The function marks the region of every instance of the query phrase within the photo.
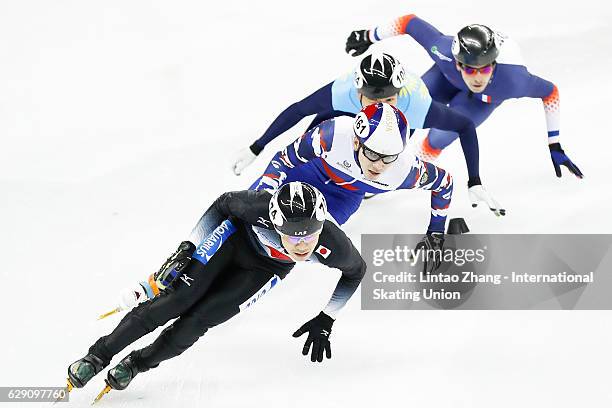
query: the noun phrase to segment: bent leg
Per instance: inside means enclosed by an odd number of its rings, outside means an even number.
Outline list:
[[[475,94],[470,97],[468,93],[462,92],[456,95],[450,102],[449,107],[466,116],[472,120],[477,127],[484,122],[499,105],[499,104],[488,103],[482,102]],[[426,140],[431,148],[441,150],[451,144],[459,135],[455,132],[436,129],[431,129]]]
[[[254,303],[258,298],[271,289],[280,279],[271,272],[256,271],[243,269],[225,271],[216,281],[204,297],[162,332],[158,338],[150,345],[136,352],[140,372],[156,367],[163,361],[179,355],[190,347],[211,328],[228,320],[247,306],[250,300]]]
[[[118,353],[130,344],[185,312],[200,300],[209,289],[218,275],[230,264],[234,255],[232,236],[223,245],[211,260],[205,265],[196,260],[192,259],[183,271],[181,278],[177,279],[165,290],[156,297],[139,305],[128,313],[110,334],[102,337],[89,349],[89,353],[98,356],[107,363]]]

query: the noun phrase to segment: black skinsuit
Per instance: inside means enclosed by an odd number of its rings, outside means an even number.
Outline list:
[[[293,261],[272,257],[251,226],[256,225],[269,236],[279,236],[272,231],[268,215],[268,206],[270,194],[264,191],[238,191],[224,194],[216,200],[195,227],[191,239],[200,241],[210,233],[225,219],[230,219],[237,230],[223,242],[215,254],[206,265],[195,259],[191,260],[182,273],[183,279],[177,279],[165,290],[153,299],[141,304],[129,312],[109,335],[102,337],[88,350],[108,364],[113,357],[130,344],[171,320],[176,319],[152,344],[135,352],[135,362],[141,372],[157,366],[160,362],[179,355],[196,342],[208,329],[226,321],[238,313],[241,306],[255,295],[273,279],[284,278],[295,265]],[[333,223],[326,221],[314,254],[311,259],[331,267],[341,269],[342,275],[325,311],[337,311],[346,303],[358,286],[365,272],[365,263],[346,235]]]

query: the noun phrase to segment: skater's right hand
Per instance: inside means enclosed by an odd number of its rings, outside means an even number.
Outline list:
[[[345,51],[350,55],[354,56],[358,56],[366,52],[369,46],[373,44],[369,37],[369,30],[356,30],[351,32],[347,39]]]
[[[237,176],[241,174],[243,170],[247,167],[254,161],[257,156],[252,152],[250,148],[246,147],[238,151],[234,159],[232,167],[233,171]]]
[[[293,338],[298,338],[308,331],[308,337],[304,345],[302,352],[303,355],[308,355],[311,346],[312,344],[311,362],[322,362],[324,351],[327,358],[331,360],[331,347],[329,338],[334,320],[322,311],[320,314],[303,325],[293,334]]]

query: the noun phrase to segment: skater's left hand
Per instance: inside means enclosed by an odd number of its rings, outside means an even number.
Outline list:
[[[293,337],[298,338],[308,331],[308,337],[304,345],[302,352],[303,355],[308,355],[311,346],[312,344],[311,361],[314,362],[322,362],[324,351],[327,358],[331,360],[331,347],[329,338],[334,320],[322,311],[320,314],[303,325],[293,334]]]
[[[499,204],[491,195],[482,185],[480,181],[479,177],[477,177],[468,181],[468,194],[473,208],[477,207],[479,202],[484,202],[496,216],[506,216],[506,210],[499,205]]]
[[[555,171],[557,177],[562,177],[561,166],[567,167],[571,173],[575,175],[578,178],[584,178],[583,174],[580,170],[569,158],[565,153],[561,147],[560,143],[549,144],[550,153],[553,164]]]

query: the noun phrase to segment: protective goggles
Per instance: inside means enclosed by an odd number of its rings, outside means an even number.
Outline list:
[[[476,73],[486,74],[490,74],[493,70],[495,63],[493,63],[483,67],[477,68],[472,67],[461,64],[460,63],[460,67],[465,74],[470,76],[475,75],[476,75]]]
[[[389,155],[383,155],[376,152],[368,148],[362,143],[359,144],[362,149],[363,153],[366,158],[372,162],[377,162],[375,161],[382,160],[384,164],[389,164],[397,160],[399,154]]]
[[[287,241],[293,245],[296,245],[302,242],[306,243],[310,243],[314,241],[318,238],[318,234],[319,232],[304,236],[299,236],[283,235],[286,237]]]

